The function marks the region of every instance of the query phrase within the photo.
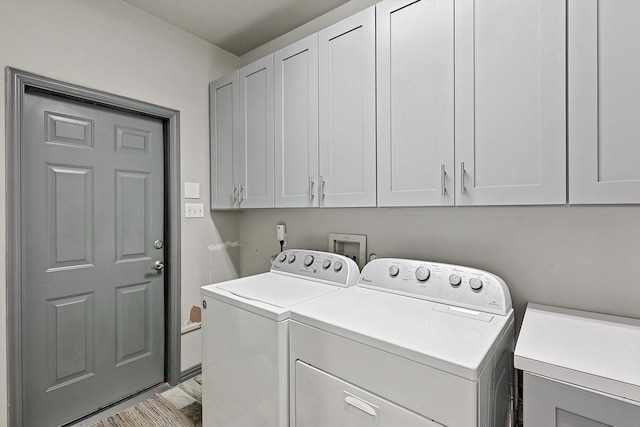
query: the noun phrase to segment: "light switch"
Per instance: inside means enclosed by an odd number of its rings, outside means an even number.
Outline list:
[[[204,206],[203,204],[195,203],[186,203],[185,206],[185,218],[203,218],[204,216]]]
[[[187,199],[199,199],[200,197],[200,187],[199,183],[185,182],[184,194],[184,198]]]

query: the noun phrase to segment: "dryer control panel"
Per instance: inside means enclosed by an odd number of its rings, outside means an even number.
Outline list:
[[[337,254],[318,251],[290,249],[282,252],[272,261],[271,272],[295,276],[343,287],[350,287],[356,284],[360,272],[356,263],[350,258]]]
[[[424,261],[388,258],[372,260],[363,269],[358,280],[358,286],[424,299],[457,307],[502,315],[505,315],[513,308],[510,293],[504,281],[500,277],[488,272],[468,267]]]

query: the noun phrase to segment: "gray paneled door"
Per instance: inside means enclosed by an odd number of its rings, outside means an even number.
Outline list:
[[[21,164],[22,193],[23,289],[22,308],[23,400],[24,426],[56,426],[66,423],[137,392],[164,381],[164,312],[164,273],[152,268],[155,262],[164,260],[164,250],[154,248],[154,241],[164,239],[163,124],[160,120],[29,91],[24,97]]]

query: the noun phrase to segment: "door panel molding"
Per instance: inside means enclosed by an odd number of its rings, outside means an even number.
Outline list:
[[[166,260],[165,264],[166,284],[166,308],[165,381],[174,386],[180,379],[180,318],[181,312],[180,287],[180,180],[179,135],[179,111],[55,80],[7,66],[5,73],[7,116],[6,152],[7,206],[7,273],[8,345],[9,425],[19,427],[23,425],[22,388],[22,341],[21,337],[22,273],[24,267],[20,255],[22,251],[21,233],[23,226],[21,219],[21,172],[20,157],[22,133],[21,129],[23,98],[27,89],[34,89],[62,97],[99,105],[113,109],[152,117],[163,121],[165,137],[164,145],[165,155],[165,224]],[[75,138],[79,133],[79,122],[66,120],[60,131],[66,135],[62,143],[75,143]],[[139,151],[135,147],[125,147]],[[68,125],[76,125],[74,129]]]

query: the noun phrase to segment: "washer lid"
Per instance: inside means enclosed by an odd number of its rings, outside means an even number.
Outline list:
[[[513,334],[513,309],[505,316],[485,313],[424,300],[360,287],[356,286],[294,307],[291,312],[292,320],[338,335],[473,381],[477,380],[504,334]]]
[[[219,300],[249,311],[280,321],[289,318],[289,310],[294,305],[340,289],[339,287],[297,277],[269,272],[202,287],[202,294]]]
[[[220,284],[219,288],[227,291],[237,296],[250,300],[258,301],[278,307],[285,308],[336,290],[336,287],[308,280],[284,276],[280,276],[276,279],[260,281],[233,281]]]
[[[515,351],[514,362],[516,368],[569,383],[640,402],[640,320],[534,304],[528,304]]]

